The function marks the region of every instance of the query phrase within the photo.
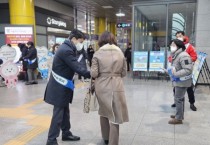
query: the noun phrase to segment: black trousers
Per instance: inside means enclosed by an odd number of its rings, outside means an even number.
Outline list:
[[[187,88],[188,99],[189,99],[190,104],[194,104],[195,102],[195,98],[193,88],[193,84],[192,86]],[[174,95],[175,93],[175,86],[173,89]]]
[[[89,59],[89,65],[91,68],[92,64],[92,59],[93,58]]]
[[[70,116],[69,105],[65,106],[67,107],[60,107],[54,106],[52,120],[51,118],[51,123],[48,135],[48,141],[53,142],[57,142],[56,138],[58,137],[60,133],[60,128],[62,131],[62,136],[65,136],[72,135],[72,133],[70,131],[71,126],[70,121]]]
[[[131,61],[132,60],[127,60],[127,71],[130,71]]]

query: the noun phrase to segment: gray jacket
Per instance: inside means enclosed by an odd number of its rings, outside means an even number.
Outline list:
[[[174,74],[172,74],[176,77],[180,78],[188,76],[192,74],[192,72],[193,66],[192,61],[188,53],[184,51],[181,50],[183,49],[180,49],[176,51],[172,56],[172,67],[175,67],[175,71],[176,70]],[[179,82],[173,81],[172,84],[173,82],[173,86],[182,87],[190,87],[192,83],[192,78],[191,78],[189,79],[188,79],[184,81],[177,81]]]

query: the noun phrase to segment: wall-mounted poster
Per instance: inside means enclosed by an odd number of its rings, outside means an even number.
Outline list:
[[[133,71],[147,71],[148,57],[148,52],[140,51],[134,51],[134,56],[133,67]]]
[[[165,60],[165,52],[163,51],[151,51],[150,54],[149,61],[150,59],[149,64],[149,71],[162,71],[162,68],[164,68]]]
[[[27,43],[28,41],[32,41],[32,42],[34,41],[33,34],[33,27],[31,26],[7,26],[9,27],[5,27],[5,34],[6,40],[5,38],[6,42],[4,43],[9,44],[11,44],[13,46],[17,46],[18,43]]]

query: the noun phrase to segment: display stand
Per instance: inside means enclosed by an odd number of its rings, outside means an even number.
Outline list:
[[[198,85],[209,86],[209,90],[210,88],[210,71],[208,65],[206,61],[206,58],[199,73],[198,78],[195,84],[194,85],[194,91]],[[199,79],[201,75],[203,82],[200,82]]]

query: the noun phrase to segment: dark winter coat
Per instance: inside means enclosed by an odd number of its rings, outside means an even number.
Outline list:
[[[76,48],[74,44],[70,41],[69,40],[65,40],[64,42],[59,48],[54,57],[52,69],[52,71],[61,76],[69,80],[72,80],[75,73],[75,72],[85,77],[90,78],[90,72],[88,71],[84,68],[82,66],[77,60],[76,53]],[[46,102],[55,106],[62,107],[64,107],[70,103],[72,103],[73,95],[73,90],[70,89],[58,83],[54,78],[51,73],[49,81],[46,88],[44,98],[45,102]]]
[[[82,67],[87,68],[86,61],[88,58],[88,56],[85,50],[84,51],[84,47],[82,50],[77,52],[77,59],[81,56],[79,55],[83,55],[82,59],[80,61],[80,65],[81,63]]]
[[[25,60],[23,59],[26,55],[27,57],[28,49],[26,46],[22,46],[21,49],[21,58],[18,60],[23,62],[23,70],[26,71],[27,69],[28,62],[27,61],[23,61]]]
[[[31,61],[35,59],[37,60],[33,63],[31,64],[28,63],[27,65],[27,69],[34,69],[38,68],[38,64],[37,51],[35,47],[30,47],[28,50],[28,52],[26,56],[22,58],[25,60],[29,59],[27,60]]]
[[[93,57],[94,53],[94,49],[92,48],[88,48],[87,51],[88,56],[88,60],[91,61]]]
[[[127,60],[127,61],[131,61],[131,57],[132,51],[131,53],[131,48],[127,48],[124,55],[125,55],[125,56]]]

